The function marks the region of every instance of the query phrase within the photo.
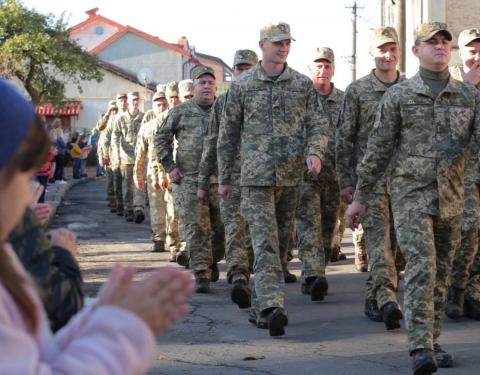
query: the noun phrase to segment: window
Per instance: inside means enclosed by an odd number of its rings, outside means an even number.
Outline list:
[[[101,26],[97,26],[95,29],[95,33],[98,35],[103,35],[104,33],[104,27],[100,25]]]

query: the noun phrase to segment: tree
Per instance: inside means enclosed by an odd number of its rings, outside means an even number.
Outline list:
[[[63,15],[57,19],[51,14],[40,14],[36,10],[27,8],[18,0],[0,0],[0,75],[9,78],[15,77],[20,80],[34,103],[38,104],[49,102],[60,104],[64,98],[65,82],[72,82],[77,85],[80,92],[82,92],[80,84],[82,80],[95,80],[100,83],[103,76],[97,64],[96,59],[84,51],[69,36],[66,23]]]

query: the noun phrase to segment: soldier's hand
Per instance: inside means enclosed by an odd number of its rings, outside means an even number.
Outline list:
[[[462,76],[463,80],[470,83],[475,86],[479,83],[480,83],[480,61],[476,61],[472,66],[469,71],[466,74],[462,68]]]
[[[65,228],[60,228],[58,229],[54,229],[47,232],[47,236],[49,237],[51,245],[60,247],[70,252],[73,256],[77,255],[77,248],[76,237],[74,233],[69,230]]]
[[[309,155],[306,160],[306,162],[308,170],[308,175],[312,177],[317,177],[321,170],[321,161],[319,157],[315,155]]]
[[[182,175],[179,168],[177,167],[176,167],[170,171],[169,174],[173,183],[179,183],[181,180],[183,176]]]
[[[164,190],[165,190],[169,188],[170,182],[168,178],[167,177],[163,177],[161,185],[163,191]]]
[[[162,187],[160,183],[157,179],[153,179],[152,182],[152,188],[156,191],[162,190],[161,189]]]
[[[355,201],[351,203],[346,212],[347,225],[353,230],[359,227],[359,226],[362,222],[365,215],[366,210],[364,205],[357,201]]]
[[[353,197],[353,187],[349,186],[341,190],[340,195],[341,199],[346,203],[348,204],[352,203]]]
[[[223,200],[227,200],[230,198],[232,191],[232,185],[227,185],[219,184],[218,189],[218,193]]]
[[[34,211],[39,221],[42,225],[46,222],[50,215],[51,211],[51,209],[49,205],[45,203],[37,203],[34,208]]]
[[[198,188],[197,191],[197,197],[200,203],[205,204],[208,202],[209,196],[209,192],[200,188]]]
[[[143,179],[138,179],[136,182],[136,186],[138,190],[143,190],[145,184]]]
[[[109,165],[110,167],[110,159],[108,158],[103,158],[103,165],[108,167]]]

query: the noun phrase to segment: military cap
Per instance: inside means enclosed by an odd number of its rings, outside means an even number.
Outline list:
[[[284,40],[290,39],[296,41],[292,37],[290,33],[290,27],[287,23],[279,22],[275,24],[271,23],[267,25],[260,30],[260,40],[266,40],[274,42]]]
[[[159,99],[164,98],[166,97],[165,92],[160,91],[156,91],[158,92],[155,92],[152,98],[152,101],[155,101]]]
[[[320,60],[326,60],[333,64],[335,59],[333,50],[331,48],[327,47],[319,47],[315,49],[313,60],[314,62]]]
[[[447,29],[447,24],[440,22],[427,22],[421,24],[415,28],[414,33],[414,37],[415,43],[420,42],[424,42],[432,38],[436,34],[440,32],[446,36],[448,40],[452,40],[452,35]]]
[[[189,79],[185,79],[185,80],[180,81],[178,85],[179,89],[179,95],[180,97],[184,97],[189,95],[193,95],[193,81]]]
[[[118,93],[116,96],[116,100],[118,100],[122,98],[126,98],[127,96],[127,94],[125,93]]]
[[[169,97],[174,97],[179,95],[178,83],[175,81],[170,81],[166,86],[166,96]]]
[[[117,105],[116,100],[111,100],[108,102],[108,106],[111,107],[116,107]]]
[[[371,35],[370,42],[370,48],[377,48],[387,43],[399,43],[398,36],[396,30],[392,27],[381,27],[383,28],[378,28],[373,31]]]
[[[214,79],[215,77],[216,79],[214,71],[211,67],[203,65],[198,65],[194,67],[191,72],[191,76],[192,80],[195,80],[204,75],[207,74],[211,75]]]
[[[135,99],[133,98],[139,99],[140,96],[138,91],[132,91],[127,94],[127,97],[130,99]]]
[[[461,32],[458,39],[458,43],[459,47],[464,47],[468,45],[470,43],[475,40],[480,39],[480,29],[476,28],[470,28],[472,29],[467,29]]]
[[[257,54],[253,51],[248,49],[241,49],[243,50],[238,50],[235,52],[234,61],[233,65],[236,66],[236,65],[245,64],[253,65],[257,64],[258,60]]]
[[[156,87],[156,92],[161,93],[163,93],[165,96],[166,85],[164,84],[158,84]]]

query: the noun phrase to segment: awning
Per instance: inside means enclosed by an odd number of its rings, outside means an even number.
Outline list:
[[[46,103],[42,105],[36,106],[36,113],[41,115],[50,116],[78,116],[80,111],[81,103],[80,101],[66,101],[60,106],[56,106],[50,103]]]

